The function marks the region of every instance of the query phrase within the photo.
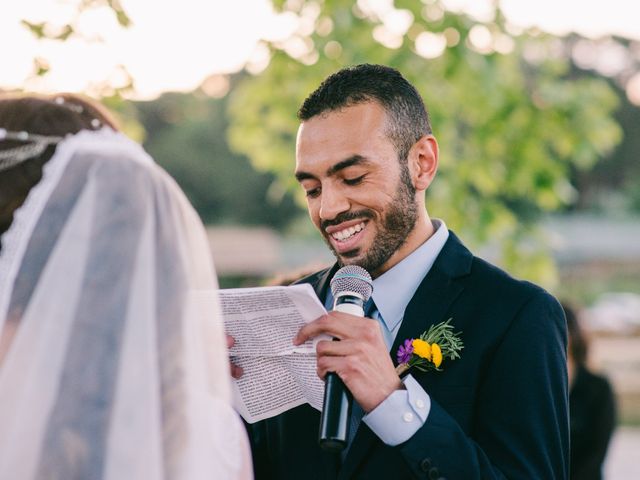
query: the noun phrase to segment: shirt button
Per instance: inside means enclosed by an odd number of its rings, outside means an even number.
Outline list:
[[[402,419],[403,417],[404,422],[408,423],[412,421],[414,417],[413,413],[407,412],[405,414],[404,412]]]
[[[418,399],[416,402],[416,406],[420,409],[426,408],[425,407],[425,403],[422,399]]]

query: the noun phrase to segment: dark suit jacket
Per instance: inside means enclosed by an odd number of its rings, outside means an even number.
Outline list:
[[[410,372],[430,395],[432,402],[427,422],[407,441],[395,447],[387,446],[362,422],[343,463],[338,455],[322,451],[318,446],[319,412],[308,405],[300,406],[275,417],[251,426],[256,479],[384,479],[425,478],[472,479],[479,478],[566,479],[568,470],[569,434],[566,359],[566,331],[564,315],[557,301],[542,289],[529,283],[515,280],[499,269],[472,255],[452,232],[443,249],[407,307],[402,324],[391,351],[393,358],[400,343],[409,338],[416,338],[430,326],[451,318],[456,331],[461,331],[464,344],[461,359],[443,362],[442,372]],[[324,298],[337,265],[301,280],[313,285],[320,299]]]
[[[576,378],[570,390],[569,400],[570,408],[570,436],[571,444],[570,467],[570,479],[575,480],[600,480],[602,476],[602,469],[610,439],[614,429],[616,416],[614,394],[608,380],[604,377],[593,373],[583,366],[578,366],[576,373]]]

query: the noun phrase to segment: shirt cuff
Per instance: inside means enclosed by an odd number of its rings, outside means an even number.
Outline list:
[[[397,390],[392,393],[372,411],[363,416],[363,420],[370,429],[386,444],[390,446],[396,446],[408,440],[424,425],[430,411],[431,403],[430,397],[416,380],[409,374],[403,380],[406,390]]]

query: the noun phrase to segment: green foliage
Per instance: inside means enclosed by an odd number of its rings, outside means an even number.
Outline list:
[[[119,129],[123,132],[130,138],[142,144],[146,137],[145,128],[140,121],[138,111],[135,104],[123,98],[120,92],[116,91],[109,96],[102,97],[101,101],[115,116],[116,123]]]
[[[131,25],[131,21],[118,0],[107,0],[107,4],[112,10],[116,16],[116,19],[120,26],[126,28]],[[100,0],[85,0],[85,4],[89,5],[93,5],[101,3]]]
[[[387,64],[400,70],[418,89],[426,101],[441,151],[439,176],[427,192],[427,205],[432,216],[446,218],[447,224],[476,246],[497,239],[501,250],[501,262],[514,273],[550,285],[555,277],[552,263],[546,252],[545,240],[534,227],[540,214],[571,203],[576,192],[568,180],[571,168],[587,168],[612,149],[621,138],[620,129],[610,115],[617,105],[616,95],[604,80],[589,78],[571,80],[569,60],[556,39],[541,35],[509,35],[499,10],[494,21],[484,25],[466,16],[444,11],[438,0],[424,2],[396,1],[396,7],[412,20],[405,33],[390,34],[383,13],[361,11],[352,1],[343,0],[273,2],[277,8],[311,20],[315,30],[297,32],[288,41],[270,45],[272,57],[268,68],[258,75],[245,78],[232,93],[229,110],[232,120],[228,139],[235,150],[248,156],[257,168],[274,172],[287,185],[294,189],[293,174],[295,136],[298,124],[295,114],[302,101],[329,74],[345,66],[364,62]],[[441,55],[428,60],[417,53],[416,42],[425,31],[447,38],[447,46]],[[471,33],[479,27],[489,33],[495,45],[507,43],[511,48],[485,49],[471,41]],[[384,37],[392,37],[386,47],[374,39]]]
[[[21,23],[37,40],[52,40],[60,42],[65,42],[73,38],[85,38],[79,27],[81,18],[84,13],[106,6],[111,11],[120,27],[126,28],[132,25],[131,20],[118,0],[81,0],[65,21],[58,21],[31,22],[23,19]],[[92,94],[101,97],[119,96],[131,91],[134,87],[132,77],[121,64],[118,68],[128,81],[123,85],[113,85],[107,80],[104,84],[97,86]],[[49,63],[44,58],[34,58],[33,77],[43,77],[50,73]],[[90,41],[97,41],[93,37]]]
[[[623,129],[623,139],[612,154],[608,155],[602,160],[586,171],[575,172],[573,176],[580,195],[575,209],[597,211],[608,216],[617,216],[640,213],[640,162],[638,162],[638,152],[640,152],[640,108],[630,102],[624,90],[614,82],[610,80],[610,84],[618,93],[621,103],[616,112],[615,118]],[[586,72],[583,76],[593,76],[593,72]]]
[[[33,60],[33,71],[36,76],[41,77],[47,74],[50,70],[50,66],[48,62],[44,59],[38,57]]]
[[[430,344],[436,343],[440,346],[444,358],[448,358],[451,360],[460,359],[460,352],[464,349],[464,344],[461,338],[462,332],[454,332],[454,328],[450,323],[453,318],[450,318],[446,321],[435,325],[431,325],[427,331],[420,335],[420,339],[421,339]]]
[[[129,17],[118,0],[83,0],[78,6],[74,16],[66,23],[59,25],[48,21],[36,23],[23,20],[20,23],[27,28],[37,39],[48,39],[62,41],[66,41],[73,35],[77,34],[77,30],[76,25],[81,15],[85,12],[106,5],[113,13],[117,22],[121,27],[126,28],[131,25],[131,21]]]
[[[278,228],[284,228],[292,218],[301,213],[290,196],[280,189],[272,174],[260,174],[254,171],[246,157],[231,153],[228,148],[225,137],[227,122],[224,113],[226,99],[211,99],[201,95],[165,94],[155,101],[137,104],[141,121],[147,133],[144,147],[154,158],[179,184],[205,223],[263,224]]]

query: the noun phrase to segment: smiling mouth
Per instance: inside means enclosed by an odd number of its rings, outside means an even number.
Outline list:
[[[339,242],[344,242],[348,240],[359,232],[365,228],[365,221],[358,224],[330,234],[331,238]]]

